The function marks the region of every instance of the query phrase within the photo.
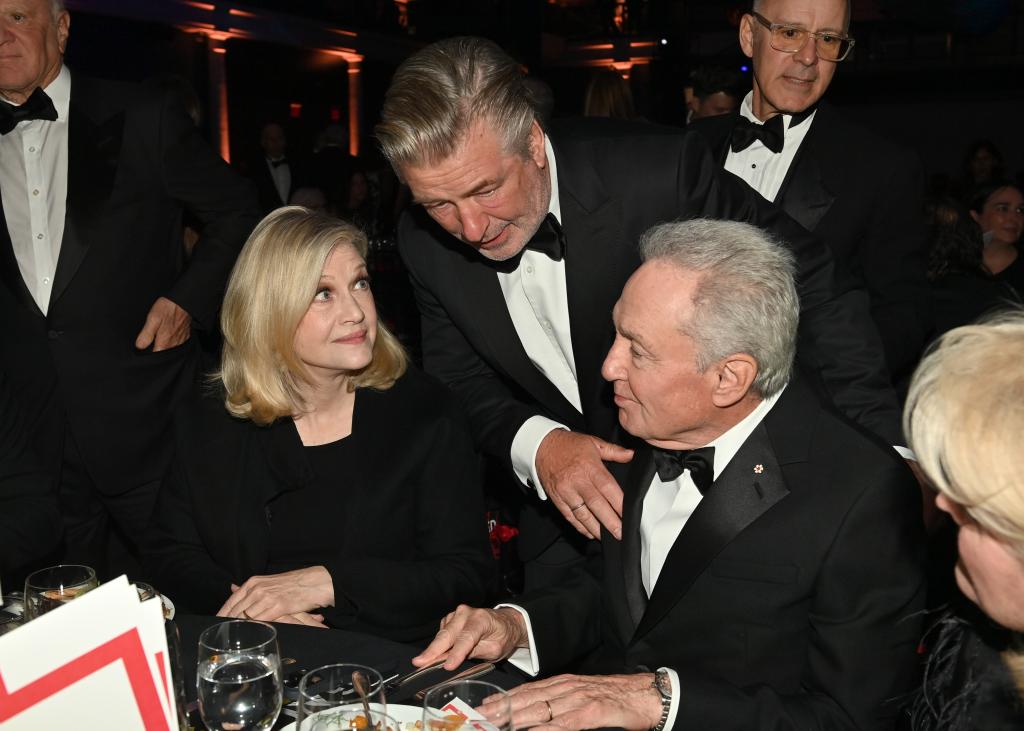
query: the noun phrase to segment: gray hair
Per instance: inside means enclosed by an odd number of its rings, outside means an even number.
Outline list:
[[[384,155],[398,173],[402,165],[436,163],[448,158],[458,147],[470,126],[478,120],[486,120],[502,135],[506,151],[529,155],[529,135],[535,114],[520,65],[492,41],[473,37],[458,37],[435,42],[408,58],[397,70],[385,97],[380,122],[374,129]]]
[[[849,28],[851,17],[851,4],[850,0],[845,0],[844,28]],[[756,12],[761,13],[764,5],[767,0],[752,0],[751,7],[751,12]]]
[[[665,260],[681,269],[701,274],[692,298],[693,311],[688,321],[680,324],[680,330],[694,341],[697,351],[697,368],[703,372],[708,366],[731,354],[744,353],[757,360],[758,372],[751,388],[765,398],[775,395],[790,379],[795,352],[799,312],[799,301],[794,280],[794,257],[765,231],[747,223],[707,219],[694,219],[657,225],[646,232],[639,243],[643,261]]]

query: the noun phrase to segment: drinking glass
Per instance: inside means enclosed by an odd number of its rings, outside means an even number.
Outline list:
[[[249,620],[230,620],[209,627],[200,635],[197,674],[197,687],[200,713],[204,724],[212,731],[266,730],[272,727],[282,707],[282,675],[276,631],[269,623]]]
[[[498,686],[484,681],[472,680],[463,680],[444,684],[429,691],[424,698],[423,725],[425,731],[455,731],[468,722],[462,731],[515,731],[512,722],[511,703],[505,691]]]
[[[25,621],[29,621],[45,613],[56,609],[75,598],[95,588],[99,585],[95,572],[92,568],[81,565],[58,565],[34,572],[28,576],[25,583],[24,610]]]
[[[365,716],[357,683],[361,683],[370,709],[372,726],[377,726],[377,717],[386,715],[386,702],[382,677],[378,671],[362,665],[347,663],[337,663],[323,666],[310,671],[304,675],[299,684],[296,731],[329,731],[333,729],[350,729],[349,725],[341,723],[347,719],[357,723],[355,716]],[[352,729],[364,727],[356,725]]]

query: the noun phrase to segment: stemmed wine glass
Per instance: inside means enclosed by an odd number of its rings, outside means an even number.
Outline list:
[[[378,671],[362,665],[347,663],[338,663],[323,666],[310,671],[304,675],[299,684],[296,731],[332,731],[336,729],[364,728],[367,720],[371,728],[385,729],[390,725],[398,729],[386,715],[386,701],[382,677]],[[365,718],[363,722],[358,721],[359,716]],[[368,709],[370,718],[366,718]]]
[[[424,698],[423,723],[424,731],[456,731],[468,720],[472,725],[465,727],[485,731],[515,731],[512,722],[511,703],[505,691],[497,685],[480,680],[459,680],[439,686],[429,691]]]
[[[283,696],[282,675],[276,630],[268,623],[249,620],[230,620],[209,627],[200,635],[197,674],[197,684],[200,713],[204,724],[212,731],[266,730],[272,727],[281,709]]]
[[[78,565],[58,565],[36,571],[28,576],[25,583],[24,598],[24,619],[28,621],[57,608],[77,597],[97,587],[99,583],[94,570],[88,566]]]

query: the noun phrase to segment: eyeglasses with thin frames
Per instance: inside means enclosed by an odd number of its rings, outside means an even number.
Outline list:
[[[792,25],[771,22],[757,12],[750,13],[759,23],[770,31],[771,37],[771,47],[778,51],[786,53],[796,53],[804,47],[809,37],[814,37],[817,56],[823,60],[834,62],[839,62],[845,59],[855,44],[855,40],[851,37],[831,32],[815,32]]]

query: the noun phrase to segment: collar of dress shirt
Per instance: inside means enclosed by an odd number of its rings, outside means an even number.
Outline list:
[[[547,135],[545,133],[544,142],[548,166],[551,191],[548,210],[556,219],[561,224],[561,218],[560,201],[558,191],[558,180],[557,167],[553,148]]]
[[[785,385],[778,393],[761,401],[750,413],[739,422],[707,445],[715,447],[714,458],[714,480],[718,478],[746,440],[771,409],[785,390]]]
[[[62,65],[61,69],[58,74],[44,90],[51,100],[57,113],[57,118],[56,122],[63,123],[67,123],[69,110],[71,87],[71,77],[67,66]]]
[[[798,145],[810,128],[816,115],[816,109],[800,123],[791,129],[792,114],[782,114],[783,120],[785,145],[788,147],[794,144]],[[761,125],[765,124],[755,116],[752,109],[752,91],[747,94],[742,103],[739,111],[740,115],[755,124]]]

